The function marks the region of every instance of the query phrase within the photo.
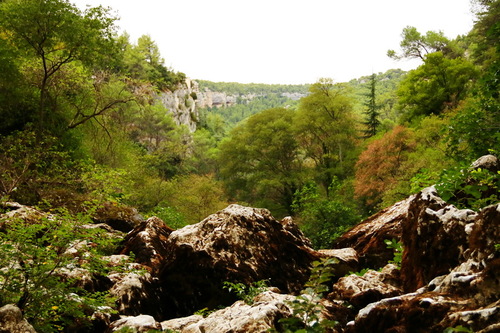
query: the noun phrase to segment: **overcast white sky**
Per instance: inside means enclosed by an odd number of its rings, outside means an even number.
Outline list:
[[[71,0],[82,9],[87,5],[111,7],[119,16],[118,26],[129,33],[134,44],[140,35],[149,34],[159,47],[166,65],[192,78],[221,82],[301,84],[315,82],[324,76],[341,82],[393,68],[411,69],[417,66],[417,62],[394,61],[385,56],[388,49],[398,50],[402,29],[408,25],[415,26],[422,34],[429,30],[443,31],[447,37],[452,38],[471,30],[474,17],[471,13],[470,0],[255,0],[146,0],[139,1],[118,0]]]

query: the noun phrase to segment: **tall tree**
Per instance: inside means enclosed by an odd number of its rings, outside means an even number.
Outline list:
[[[231,196],[235,199],[253,204],[262,205],[270,209],[276,209],[277,214],[292,214],[291,207],[293,200],[293,195],[301,184],[301,175],[302,165],[299,159],[298,143],[292,130],[293,111],[283,108],[267,109],[251,117],[233,129],[228,138],[221,143],[219,156],[220,166],[220,176],[226,185]]]
[[[407,119],[434,114],[439,114],[447,109],[451,109],[457,106],[459,102],[465,98],[473,80],[477,75],[475,67],[468,61],[461,57],[453,59],[446,58],[442,52],[436,52],[426,55],[424,64],[409,72],[398,88],[399,105],[405,112]]]
[[[144,35],[138,38],[137,45],[130,45],[127,34],[120,36],[120,40],[124,51],[124,71],[132,78],[136,80],[152,83],[159,90],[172,90],[181,82],[185,80],[185,74],[179,72],[175,72],[167,68],[164,64],[164,60],[161,56],[158,45],[153,41],[149,35]]]
[[[352,152],[356,145],[357,137],[356,119],[353,112],[352,102],[344,85],[336,84],[330,79],[322,79],[317,83],[313,84],[310,89],[310,94],[306,97],[302,98],[295,116],[294,125],[297,137],[306,156],[316,167],[317,180],[326,192],[335,177],[342,180],[347,177],[353,165]]]
[[[89,8],[83,13],[67,0],[6,0],[0,4],[0,31],[6,36],[10,43],[26,55],[25,60],[35,79],[38,92],[38,103],[36,121],[39,134],[44,130],[48,118],[54,116],[58,107],[53,91],[57,76],[67,70],[71,70],[70,64],[78,62],[90,65],[95,64],[107,50],[112,49],[114,29],[114,19],[109,14],[108,10],[101,7]]]
[[[465,104],[451,121],[449,136],[450,152],[459,159],[473,159],[492,152],[498,154],[500,150],[500,22],[500,0],[478,0],[477,2],[482,6],[476,22],[471,34],[475,47],[472,51],[472,55],[475,62],[480,68],[479,77],[473,91],[472,97],[467,100]]]
[[[402,39],[400,46],[402,50],[402,54],[398,54],[393,50],[388,50],[387,55],[392,58],[396,59],[409,58],[416,58],[424,60],[426,55],[433,52],[440,51],[445,52],[450,42],[450,40],[446,38],[442,32],[428,31],[424,36],[414,27],[408,26],[403,29],[403,31],[401,35]]]
[[[411,130],[401,126],[396,126],[392,131],[385,134],[380,138],[371,142],[364,151],[360,154],[359,159],[356,164],[355,187],[355,195],[364,201],[368,207],[372,208],[381,202],[383,193],[396,185],[400,177],[404,172],[401,167],[408,157],[408,153],[414,150],[414,144]]]
[[[380,125],[379,114],[380,116],[379,110],[379,106],[376,99],[377,95],[376,94],[376,86],[377,82],[376,75],[372,74],[370,77],[369,86],[369,93],[367,94],[368,100],[365,104],[366,109],[365,112],[366,117],[364,123],[366,127],[365,132],[365,137],[369,137],[374,136],[377,132],[378,126]]]

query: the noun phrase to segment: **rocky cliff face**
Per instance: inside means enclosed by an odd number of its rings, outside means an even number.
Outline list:
[[[196,129],[196,125],[199,118],[199,112],[196,103],[199,90],[197,82],[189,79],[186,79],[184,83],[177,88],[176,90],[167,92],[162,92],[158,97],[161,102],[168,110],[172,115],[177,125],[185,125],[193,133]]]
[[[218,107],[225,107],[233,105],[237,103],[238,99],[245,100],[250,100],[258,96],[254,94],[245,95],[241,96],[237,95],[232,95],[222,92],[215,92],[207,89],[201,91],[197,82],[186,78],[186,81],[175,90],[170,92],[162,92],[158,97],[161,102],[169,111],[178,125],[185,125],[193,133],[196,129],[197,123],[199,120],[199,112],[200,108]]]
[[[95,311],[93,332],[110,332],[130,326],[140,333],[155,329],[172,330],[185,333],[264,332],[274,328],[280,330],[280,320],[294,315],[293,302],[300,293],[309,276],[312,262],[324,258],[336,258],[331,267],[336,275],[328,283],[328,291],[318,303],[323,305],[322,317],[338,322],[328,332],[442,332],[446,329],[462,326],[476,332],[499,332],[500,320],[500,203],[485,207],[478,212],[454,207],[441,199],[433,186],[382,211],[356,226],[337,241],[333,250],[313,251],[309,242],[290,218],[276,221],[267,210],[233,205],[208,217],[199,223],[173,231],[155,217],[140,222],[126,235],[115,255],[104,258],[112,265],[134,252],[136,263],[125,270],[96,279],[79,271],[69,269],[65,274],[79,275],[88,290],[106,288],[115,298],[117,315],[108,315]],[[224,281],[247,284],[266,279],[272,287],[254,298],[253,304],[245,304],[223,287]],[[400,265],[386,263],[394,257],[383,241],[394,238],[405,245]],[[15,309],[11,307],[0,313],[0,324],[15,327],[25,325]],[[26,215],[42,213],[13,203],[7,218],[17,211]],[[207,317],[193,313],[200,309],[213,310]],[[101,224],[94,225],[115,234],[121,233]],[[362,268],[371,268],[363,274],[348,273]],[[78,251],[84,251],[84,243]],[[113,225],[122,225],[113,220]]]
[[[188,127],[191,132],[195,131],[200,114],[199,111],[201,108],[226,107],[234,105],[238,103],[245,103],[261,95],[253,93],[243,94],[229,94],[225,92],[212,91],[206,88],[203,90],[200,89],[198,82],[187,78],[175,91],[162,92],[158,97],[161,102],[169,111],[178,125],[184,125]],[[307,95],[299,93],[282,93],[283,96],[293,100],[297,100]]]

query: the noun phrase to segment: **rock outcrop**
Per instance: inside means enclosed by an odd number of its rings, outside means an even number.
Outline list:
[[[205,307],[212,308],[233,300],[222,287],[224,281],[237,282],[247,284],[261,280],[267,280],[270,285],[277,287],[285,293],[298,293],[308,279],[311,262],[319,258],[319,254],[310,248],[310,243],[295,224],[285,220],[282,224],[273,218],[268,210],[232,205],[196,224],[184,227],[171,233],[166,245],[169,256],[163,263],[162,269],[159,277],[165,290],[166,302],[171,302],[171,316],[185,316]]]
[[[135,260],[136,262],[149,267],[153,274],[157,273],[163,263],[169,255],[169,250],[166,248],[167,240],[173,230],[166,225],[162,220],[156,217],[152,217],[139,224],[139,225],[126,235],[122,244],[118,251],[121,254],[129,255],[132,252],[135,256]]]
[[[187,79],[173,91],[169,91],[163,92],[157,97],[162,104],[172,116],[177,125],[185,125],[193,133],[196,129],[197,123],[199,119],[199,112],[196,103],[199,92],[198,82]]]
[[[409,292],[417,290],[430,282],[433,278],[447,273],[464,260],[464,252],[467,248],[468,235],[477,215],[473,210],[460,210],[453,206],[446,203],[438,196],[433,186],[422,191],[414,197],[409,206],[407,216],[402,222],[402,241],[405,247],[401,271],[404,289]]]
[[[401,267],[399,282],[403,289],[394,295],[378,293],[380,300],[367,304],[359,310],[354,319],[346,327],[346,332],[442,332],[447,328],[461,326],[466,327],[475,332],[492,332],[496,330],[500,311],[498,300],[500,296],[500,257],[495,244],[500,244],[500,204],[485,207],[479,213],[466,209],[461,210],[445,202],[438,197],[434,187],[429,187],[413,197],[409,203],[406,217],[400,221],[402,232],[402,241],[405,247]],[[354,289],[351,284],[342,286],[342,278],[334,287],[335,295],[352,301],[353,297],[363,293],[363,288]],[[364,285],[364,292],[376,292],[384,281],[381,275],[373,286]],[[391,291],[385,285],[382,290]]]
[[[389,260],[393,260],[393,250],[388,248],[384,241],[393,239],[400,240],[402,232],[401,222],[406,219],[409,207],[415,196],[412,196],[407,199],[397,203],[392,206],[382,210],[354,227],[336,240],[332,247],[339,249],[348,247],[352,248],[358,253],[359,259],[359,263],[362,268],[380,268],[385,266]]]
[[[159,94],[157,98],[173,117],[174,121],[179,125],[185,125],[192,133],[196,130],[200,115],[200,109],[205,108],[222,108],[232,106],[238,103],[247,103],[257,97],[265,96],[264,94],[254,93],[230,93],[218,91],[212,91],[206,88],[201,90],[198,82],[189,78],[177,86],[175,90],[171,91],[166,91]],[[298,92],[289,93],[283,92],[279,95],[294,100],[298,100],[303,97],[307,96],[307,94]]]
[[[261,333],[269,332],[270,329],[274,328],[279,319],[289,317],[293,314],[288,304],[293,301],[294,297],[290,295],[277,294],[271,291],[267,291],[254,298],[254,303],[251,305],[247,304],[242,301],[238,301],[229,307],[213,312],[205,318],[199,315],[165,321],[160,324],[164,330],[168,329],[185,333],[217,333],[221,332],[244,333],[250,332]]]
[[[152,330],[161,330],[161,324],[156,321],[152,316],[146,315],[140,315],[138,316],[130,316],[124,317],[112,323],[107,331],[108,332],[112,332],[121,330],[127,328],[135,332],[148,332]]]
[[[115,298],[114,311],[96,310],[93,314],[93,332],[111,332],[128,326],[140,332],[155,329],[171,330],[186,333],[263,332],[280,327],[279,320],[293,315],[292,302],[301,292],[310,276],[312,262],[325,258],[336,258],[331,267],[336,276],[328,280],[328,290],[321,301],[324,317],[338,321],[332,332],[442,332],[446,329],[462,326],[476,332],[500,332],[500,202],[477,211],[459,209],[441,199],[434,187],[430,187],[374,215],[345,233],[335,244],[334,249],[315,251],[291,218],[278,221],[266,210],[235,205],[231,205],[198,223],[173,231],[156,217],[137,223],[127,234],[111,229],[122,227],[115,224],[93,224],[82,228],[99,228],[115,237],[124,238],[115,254],[102,257],[109,267],[108,276],[95,276],[76,264],[87,256],[86,251],[93,245],[89,239],[75,242],[63,255],[75,258],[74,265],[60,268],[57,272],[64,278],[78,280],[86,291],[107,291]],[[225,281],[248,285],[264,279],[272,288],[255,297],[253,305],[244,303],[223,287]],[[4,229],[13,219],[20,218],[35,223],[41,217],[54,218],[31,207],[9,203],[4,214]],[[0,308],[0,329],[25,325],[18,309]],[[402,261],[388,264],[395,256],[385,243],[388,238],[400,241],[404,247]],[[195,313],[204,313],[211,312],[205,317]],[[371,268],[355,273],[363,268]]]
[[[36,333],[35,329],[23,318],[23,315],[20,309],[14,305],[9,304],[4,306],[0,308],[0,332],[19,333]]]
[[[358,310],[366,306],[370,303],[376,302],[386,298],[398,296],[403,294],[401,286],[399,284],[399,270],[394,264],[389,264],[380,271],[370,270],[361,276],[353,274],[340,278],[333,286],[332,291],[327,298],[331,300],[343,300]]]

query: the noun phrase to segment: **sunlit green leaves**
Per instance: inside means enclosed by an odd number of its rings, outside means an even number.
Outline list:
[[[461,58],[451,59],[447,58],[440,52],[436,52],[426,56],[423,64],[416,69],[409,72],[407,76],[401,83],[398,89],[399,104],[403,111],[407,120],[433,114],[440,114],[445,110],[454,108],[465,97],[471,82],[476,76],[476,71],[473,65],[469,62]]]

